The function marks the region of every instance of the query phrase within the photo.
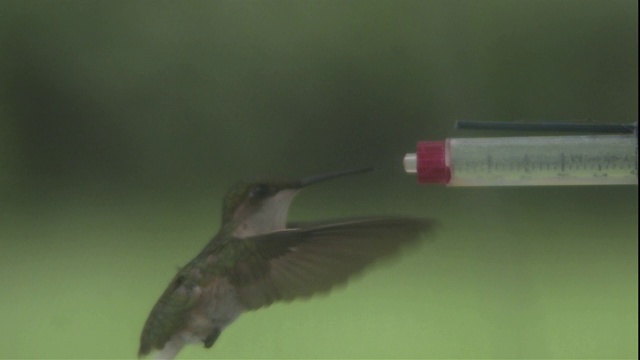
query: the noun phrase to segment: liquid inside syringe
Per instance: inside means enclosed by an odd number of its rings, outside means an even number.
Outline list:
[[[405,170],[409,173],[417,173],[419,182],[426,183],[438,183],[454,186],[572,185],[607,185],[638,184],[638,164],[637,139],[635,135],[593,135],[589,136],[547,136],[525,137],[471,138],[457,138],[440,141],[419,142],[416,154],[406,154],[404,161]]]

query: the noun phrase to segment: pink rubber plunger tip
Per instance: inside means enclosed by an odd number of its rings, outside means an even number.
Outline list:
[[[446,163],[446,154],[445,141],[423,141],[417,143],[417,165],[418,183],[438,184],[448,184],[451,179],[451,174],[450,169]]]

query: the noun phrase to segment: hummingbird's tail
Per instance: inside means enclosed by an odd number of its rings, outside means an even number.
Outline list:
[[[156,353],[155,359],[162,360],[173,360],[176,356],[186,344],[185,339],[181,336],[174,336],[171,340],[166,343],[163,349]]]

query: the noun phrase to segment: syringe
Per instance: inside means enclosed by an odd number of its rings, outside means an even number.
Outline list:
[[[417,173],[419,183],[437,183],[452,186],[519,186],[556,185],[638,185],[638,166],[637,135],[624,135],[548,136],[521,137],[473,138],[454,138],[441,141],[424,141],[418,143],[416,153],[408,153],[403,160],[406,173]]]

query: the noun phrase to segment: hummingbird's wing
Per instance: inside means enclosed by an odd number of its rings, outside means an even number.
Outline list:
[[[253,250],[247,252],[245,258],[229,269],[229,279],[236,287],[239,300],[249,309],[256,309],[280,300],[289,301],[328,291],[336,285],[346,282],[351,276],[360,272],[368,265],[377,260],[396,253],[404,245],[418,241],[421,233],[433,228],[431,220],[393,217],[370,218],[318,223],[298,224],[298,227],[243,239],[247,248]]]

